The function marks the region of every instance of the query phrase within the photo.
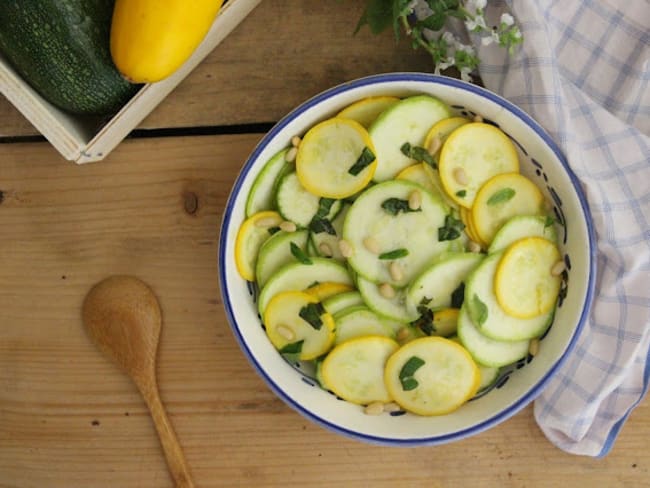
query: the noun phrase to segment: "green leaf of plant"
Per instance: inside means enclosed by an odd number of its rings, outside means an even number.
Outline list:
[[[300,263],[310,265],[314,263],[312,261],[299,246],[293,242],[290,242],[290,249],[292,254]]]
[[[361,154],[355,163],[349,168],[348,173],[354,176],[358,175],[361,171],[371,164],[376,158],[374,154],[368,147],[364,147]]]
[[[393,0],[369,0],[363,13],[358,23],[354,32],[356,34],[364,25],[368,25],[373,34],[377,34],[381,32],[391,25],[393,21]]]
[[[321,317],[321,315],[325,313],[325,310],[321,303],[317,302],[318,303],[310,303],[304,306],[300,309],[299,316],[311,325],[315,329],[319,331],[323,324]]]
[[[506,202],[515,196],[516,192],[513,188],[502,188],[489,197],[487,201],[487,205],[494,205]]]
[[[460,309],[464,301],[465,283],[461,282],[457,288],[452,292],[451,297],[451,307],[454,308]]]
[[[408,249],[402,248],[393,250],[382,253],[377,257],[381,260],[392,260],[404,257],[408,255],[409,253]]]
[[[413,376],[417,370],[425,364],[425,361],[420,358],[416,356],[412,356],[402,367],[399,374],[399,378],[403,389],[407,391],[415,389],[418,385],[417,381]]]
[[[460,190],[456,192],[456,196],[458,196],[460,198],[464,198],[466,195],[466,190]]]
[[[400,148],[401,152],[408,157],[414,159],[418,161],[422,161],[426,163],[435,169],[438,167],[436,162],[433,157],[424,147],[416,146],[412,146],[409,142],[405,142]]]
[[[478,326],[482,326],[488,318],[488,309],[485,303],[475,294],[472,299],[472,304],[474,309],[476,313],[476,317],[475,317]]]
[[[299,354],[301,353],[304,340],[301,340],[296,342],[288,344],[281,348],[279,351],[282,354]]]
[[[550,216],[547,216],[544,223],[544,229],[545,229],[554,225],[556,221],[556,219]]]
[[[460,237],[461,233],[465,227],[465,226],[461,220],[455,218],[451,215],[447,215],[443,226],[438,228],[438,239],[440,242],[445,241],[454,240]]]
[[[418,328],[425,334],[429,336],[433,335],[435,333],[436,329],[433,323],[434,315],[433,311],[426,306],[426,304],[421,304],[417,306],[417,310],[420,315],[416,320],[410,322],[410,325]]]
[[[394,216],[398,215],[401,212],[407,213],[408,212],[416,212],[421,211],[421,208],[415,209],[410,209],[408,200],[406,200],[395,198],[390,198],[381,203],[381,207],[388,213]]]
[[[326,218],[320,218],[314,217],[309,225],[309,229],[314,233],[320,233],[325,232],[330,235],[336,235],[336,231],[330,221]]]

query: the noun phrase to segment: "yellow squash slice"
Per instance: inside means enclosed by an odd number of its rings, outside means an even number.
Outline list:
[[[355,288],[347,284],[335,282],[323,282],[314,285],[308,288],[305,292],[313,296],[319,300],[319,301],[323,301],[328,298],[335,295],[342,293],[353,291]]]
[[[539,188],[529,179],[518,173],[507,173],[494,176],[483,185],[478,192],[471,210],[471,218],[473,225],[473,229],[482,242],[488,244],[492,242],[494,236],[504,223],[513,217],[521,215],[540,215],[544,209],[544,198]]]
[[[450,134],[457,128],[470,122],[469,120],[463,117],[452,117],[443,119],[433,125],[425,137],[424,146],[428,150],[430,150],[437,147],[437,149],[433,154],[434,158],[438,158],[442,146]]]
[[[474,223],[472,219],[471,209],[468,209],[464,207],[460,207],[459,212],[461,220],[465,225],[465,231],[470,239],[478,244],[483,248],[487,247],[486,246],[482,239],[478,236],[474,227]]]
[[[561,277],[553,273],[554,268],[561,259],[561,255],[556,245],[547,239],[539,237],[528,237],[515,242],[506,249],[497,267],[494,280],[495,292],[498,303],[506,314],[522,319],[536,317],[550,312],[556,303],[561,285]]]
[[[321,197],[340,199],[353,195],[364,188],[372,178],[377,165],[376,152],[366,129],[354,120],[342,118],[332,118],[316,125],[307,132],[299,146],[296,159],[296,170],[299,181],[308,192]]]
[[[381,113],[401,99],[390,96],[374,96],[368,97],[353,103],[342,110],[337,115],[337,117],[351,119],[359,123],[367,129]]]
[[[391,402],[391,397],[386,388],[384,381],[384,372],[386,361],[400,346],[394,340],[383,336],[365,336],[347,340],[333,348],[323,362],[321,373],[325,384],[338,396],[353,403],[363,405],[375,402]]]
[[[385,381],[387,390],[394,401],[407,411],[425,416],[442,415],[453,411],[475,395],[480,383],[480,372],[475,362],[465,348],[451,340],[439,337],[424,337],[413,340],[404,345],[388,359],[385,371]]]
[[[428,173],[423,166],[427,163],[417,163],[407,167],[396,176],[396,179],[400,179],[410,181],[418,184],[436,196],[438,191],[434,185]]]
[[[267,334],[272,344],[281,352],[299,352],[300,360],[309,360],[314,359],[329,351],[333,344],[335,336],[334,332],[335,326],[333,317],[322,308],[318,299],[306,293],[297,291],[286,291],[278,294],[272,298],[267,307],[264,316],[264,322]]]
[[[279,213],[272,211],[263,211],[254,214],[243,222],[238,231],[235,243],[235,260],[237,269],[242,278],[248,281],[255,281],[255,269],[259,250],[263,243],[272,235],[269,229],[278,226],[283,220]]]
[[[471,122],[463,125],[452,132],[443,145],[439,160],[439,171],[441,180],[447,194],[459,205],[468,208],[472,207],[476,194],[482,185],[492,177],[498,174],[515,172],[519,172],[519,159],[514,144],[501,130],[491,124]]]

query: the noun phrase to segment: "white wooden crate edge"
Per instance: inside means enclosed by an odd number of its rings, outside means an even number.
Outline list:
[[[55,107],[45,100],[20,78],[14,70],[0,57],[0,91],[66,159],[80,164],[102,160],[221,42],[262,0],[230,0],[222,8],[206,37],[186,63],[167,79],[156,83],[144,85],[126,105],[95,133],[76,118]]]

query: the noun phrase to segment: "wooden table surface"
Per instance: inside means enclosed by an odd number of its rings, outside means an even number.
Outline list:
[[[82,328],[80,308],[85,293],[96,281],[115,273],[136,274],[151,285],[162,303],[164,322],[157,368],[161,393],[184,449],[197,486],[320,486],[525,487],[546,486],[631,487],[650,486],[650,405],[646,400],[632,413],[610,455],[600,460],[566,454],[549,443],[535,424],[531,405],[504,423],[475,437],[445,446],[410,449],[371,446],[330,433],[294,412],[271,392],[244,358],[232,335],[220,299],[217,276],[217,248],[219,225],[229,190],[245,158],[261,136],[257,124],[273,122],[299,102],[333,84],[376,72],[430,70],[429,58],[404,43],[396,44],[390,33],[376,38],[365,31],[351,37],[363,1],[265,0],[143,123],[140,128],[183,128],[181,134],[166,130],[151,137],[130,137],[102,162],[80,166],[64,161],[48,143],[33,139],[36,131],[4,98],[0,104],[0,163],[0,457],[0,487],[172,487],[147,409],[132,383],[96,350]],[[190,135],[197,126],[208,135]]]

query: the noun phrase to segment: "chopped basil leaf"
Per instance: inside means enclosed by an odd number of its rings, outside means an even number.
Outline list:
[[[484,324],[488,317],[488,310],[486,305],[475,293],[472,299],[472,304],[477,314],[476,321],[477,319],[477,325],[480,326]]]
[[[436,329],[433,323],[434,315],[433,311],[423,304],[417,306],[417,311],[420,315],[419,318],[411,322],[410,321],[410,325],[418,328],[425,334],[429,336],[433,335],[435,333]]]
[[[492,195],[490,197],[487,201],[487,205],[494,205],[498,204],[503,203],[513,198],[516,193],[514,189],[510,188],[504,188],[499,190]]]
[[[460,309],[464,301],[465,283],[461,282],[459,286],[452,292],[451,297],[451,307],[453,308]]]
[[[425,361],[420,358],[416,356],[412,356],[403,366],[400,370],[399,377],[403,390],[407,391],[415,389],[418,385],[417,381],[413,376],[417,370],[425,364]]]
[[[466,195],[466,190],[460,190],[454,194],[460,198],[464,198]]]
[[[421,208],[415,209],[410,209],[408,200],[404,200],[396,198],[390,198],[381,203],[381,207],[388,213],[395,216],[402,212],[406,213],[409,212],[417,212],[421,211]]]
[[[331,222],[326,218],[320,218],[314,217],[311,221],[309,225],[309,229],[314,233],[320,233],[325,232],[330,235],[336,235],[336,231],[333,226]]]
[[[304,340],[301,340],[296,342],[288,344],[281,348],[279,351],[282,354],[299,354],[301,353]]]
[[[309,265],[313,264],[312,261],[305,253],[300,247],[293,242],[290,242],[290,249],[292,254],[300,263],[304,264]]]
[[[378,258],[381,260],[391,260],[401,258],[406,256],[410,253],[407,249],[403,248],[399,248],[391,251],[385,252],[379,255]]]
[[[454,240],[460,237],[461,233],[465,226],[461,220],[455,218],[451,215],[447,215],[445,218],[444,226],[438,228],[438,239],[440,242]]]
[[[272,226],[274,227],[269,227],[267,230],[270,235],[272,235],[280,231],[281,230],[279,226]]]
[[[409,157],[418,161],[422,161],[433,167],[435,169],[437,169],[437,164],[434,159],[432,155],[428,152],[426,148],[418,146],[412,146],[408,141],[401,146],[400,150],[405,156]]]
[[[317,217],[326,217],[330,212],[332,206],[336,200],[331,198],[321,197],[319,200],[319,207],[315,215]]]
[[[556,221],[556,219],[550,216],[547,216],[544,223],[544,229],[554,225]]]
[[[361,171],[371,164],[376,158],[372,151],[368,147],[364,147],[359,157],[355,163],[349,168],[348,173],[354,176],[358,175]]]
[[[306,305],[300,309],[299,316],[311,325],[314,329],[318,330],[322,327],[323,323],[320,316],[325,313],[325,310],[321,303],[317,302],[318,303],[310,303]]]

